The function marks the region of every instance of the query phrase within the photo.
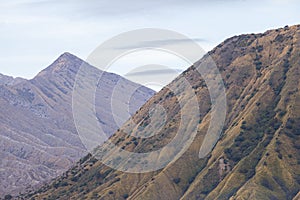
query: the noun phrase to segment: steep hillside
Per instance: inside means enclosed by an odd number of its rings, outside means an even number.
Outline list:
[[[89,155],[62,176],[34,193],[22,196],[26,199],[169,199],[235,199],[239,200],[244,199],[298,199],[300,184],[300,148],[299,144],[300,126],[300,25],[268,31],[262,34],[252,34],[236,36],[226,40],[209,53],[215,62],[221,73],[226,88],[227,100],[227,116],[220,140],[210,154],[204,158],[199,159],[199,150],[208,127],[211,113],[211,104],[207,87],[203,79],[196,69],[210,57],[205,56],[171,83],[168,88],[180,88],[181,94],[175,95],[166,87],[149,100],[110,140],[123,149],[134,152],[149,152],[166,145],[175,135],[180,123],[180,110],[177,99],[185,99],[189,91],[180,81],[184,76],[192,86],[199,100],[200,118],[198,125],[198,133],[194,141],[187,151],[177,161],[158,171],[146,173],[126,173],[114,170],[104,165]],[[167,113],[166,123],[160,132],[149,138],[136,138],[125,134],[127,127],[131,127],[131,135],[138,135],[146,129],[149,122],[149,111],[156,103],[163,106]]]
[[[42,183],[59,175],[69,168],[83,156],[87,154],[85,148],[81,142],[74,125],[72,113],[72,92],[76,74],[83,61],[69,53],[65,53],[59,57],[56,61],[31,80],[15,79],[5,76],[0,76],[0,104],[1,108],[0,115],[0,175],[1,179],[0,186],[0,196],[7,194],[17,194],[20,192],[25,192],[26,188]],[[149,89],[126,80],[115,74],[108,73],[104,73],[100,83],[96,95],[97,107],[97,117],[104,123],[103,128],[110,135],[114,133],[118,128],[110,113],[110,98],[114,89],[114,85],[121,79],[124,92],[133,87],[139,87],[130,102],[132,114],[155,93]],[[121,98],[119,102],[120,106],[125,106],[129,103]],[[86,64],[92,70],[97,74],[100,70]]]

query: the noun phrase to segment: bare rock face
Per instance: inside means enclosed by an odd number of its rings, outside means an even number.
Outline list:
[[[69,53],[64,53],[52,64],[31,80],[28,80],[0,75],[0,143],[0,197],[9,194],[17,194],[51,179],[59,175],[66,170],[87,153],[78,135],[73,121],[72,110],[72,92],[76,74],[80,67],[84,61]],[[103,77],[98,85],[98,92],[96,92],[96,101],[97,117],[105,123],[104,130],[109,135],[113,134],[118,128],[109,111],[110,103],[109,99],[115,86],[110,82],[122,79],[124,93],[130,87],[138,87],[138,89],[131,99],[130,105],[132,114],[142,106],[154,93],[152,90],[124,79],[118,75],[104,72]],[[128,103],[120,97],[119,106],[126,106]],[[88,66],[97,73],[99,70],[85,63]],[[105,86],[105,90],[101,89]]]
[[[300,66],[300,25],[268,31],[262,34],[251,34],[232,37],[216,47],[209,54],[215,62],[222,76],[226,88],[227,108],[227,116],[221,137],[211,153],[204,158],[199,159],[199,151],[208,128],[211,111],[211,104],[207,87],[204,80],[196,69],[199,63],[204,63],[208,57],[204,56],[201,60],[188,69],[171,83],[168,87],[178,87],[181,92],[178,96],[172,94],[166,87],[155,95],[118,131],[111,137],[110,141],[130,152],[149,152],[165,146],[175,135],[181,120],[178,98],[185,99],[188,90],[180,82],[182,76],[190,82],[199,100],[200,119],[197,125],[198,134],[189,149],[177,160],[163,169],[148,173],[134,174],[121,172],[110,168],[89,155],[62,176],[34,192],[22,197],[29,199],[33,197],[37,199],[147,199],[204,199],[208,200],[223,199],[237,200],[244,199],[299,199],[300,177]],[[162,105],[168,114],[164,128],[150,138],[138,138],[132,137],[140,134],[149,125],[149,109],[158,104]],[[131,126],[131,137],[123,132]],[[165,157],[163,151],[158,157]]]

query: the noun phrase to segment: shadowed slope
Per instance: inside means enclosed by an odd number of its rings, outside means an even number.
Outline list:
[[[69,53],[65,53],[59,57],[56,61],[31,80],[15,79],[7,77],[0,78],[0,83],[3,82],[0,86],[0,104],[1,108],[0,117],[0,149],[0,159],[1,157],[0,172],[1,181],[0,188],[0,196],[4,194],[15,194],[19,192],[24,192],[25,189],[51,179],[59,175],[87,153],[78,135],[73,121],[72,108],[72,91],[77,71],[84,61]],[[105,123],[104,129],[108,135],[113,134],[118,128],[111,116],[109,99],[113,91],[115,83],[122,79],[124,92],[131,87],[138,87],[137,92],[133,96],[130,103],[132,114],[148,99],[155,93],[152,90],[129,81],[115,74],[105,72],[102,80],[98,85],[98,90],[96,94],[96,101],[97,115],[98,119]],[[121,97],[119,102],[120,106],[129,106]],[[100,73],[98,69],[86,64],[92,70],[96,73]]]

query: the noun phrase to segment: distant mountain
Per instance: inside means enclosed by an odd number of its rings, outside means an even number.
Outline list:
[[[208,200],[223,199],[239,200],[246,199],[265,200],[263,199],[281,200],[286,199],[295,200],[299,199],[300,177],[300,47],[300,25],[268,31],[262,34],[252,34],[237,36],[228,39],[219,45],[208,54],[212,57],[220,71],[225,84],[227,97],[227,116],[221,138],[211,153],[204,158],[199,159],[199,150],[210,121],[211,105],[208,90],[203,78],[199,74],[196,69],[209,59],[206,55],[198,62],[182,74],[169,85],[181,88],[180,99],[186,99],[188,89],[181,84],[181,78],[188,79],[200,101],[201,118],[197,124],[198,128],[198,134],[187,152],[176,161],[162,170],[141,174],[135,174],[125,173],[111,169],[89,155],[62,176],[34,193],[24,196],[26,200],[32,197],[36,199],[180,199],[204,199]],[[111,141],[129,152],[149,152],[167,144],[173,138],[180,123],[180,111],[176,97],[165,87],[147,102],[134,117],[112,136]],[[135,138],[122,132],[132,126],[132,135],[137,135],[145,129],[149,123],[148,110],[155,104],[162,104],[168,113],[166,124],[162,130],[154,136],[149,138]]]
[[[18,78],[14,78],[10,76],[5,76],[7,75],[0,74],[0,85],[12,85],[17,84],[25,80],[26,79]]]
[[[2,75],[0,77],[0,156],[0,176],[1,180],[0,185],[0,196],[7,194],[17,194],[20,192],[25,192],[26,188],[30,188],[49,180],[59,175],[70,167],[83,156],[87,153],[78,135],[73,121],[72,110],[72,92],[75,78],[77,72],[84,61],[69,53],[64,53],[52,64],[31,80],[17,79]],[[118,127],[114,121],[109,110],[111,105],[110,100],[114,87],[119,80],[123,80],[122,85],[124,92],[133,87],[139,87],[132,97],[130,104],[132,114],[142,106],[154,93],[152,90],[129,81],[115,74],[104,72],[100,82],[98,84],[98,89],[96,93],[96,100],[97,118],[103,122],[103,130],[110,135],[114,133]],[[120,106],[128,106],[128,103],[121,96],[118,102]],[[85,63],[86,66],[96,73],[100,70]]]

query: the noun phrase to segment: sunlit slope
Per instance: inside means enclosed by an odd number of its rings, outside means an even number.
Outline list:
[[[180,88],[181,94],[173,95],[168,88],[164,88],[152,98],[135,114],[131,120],[112,136],[111,141],[128,151],[137,152],[146,152],[158,149],[167,144],[175,135],[180,123],[181,109],[178,103],[179,99],[189,95],[189,90],[179,81],[183,78],[189,81],[199,101],[200,119],[197,124],[198,133],[194,141],[187,151],[175,162],[161,170],[149,173],[135,174],[121,172],[109,168],[90,156],[85,157],[78,165],[71,169],[62,176],[33,194],[29,194],[26,198],[47,199],[260,199],[295,199],[299,198],[300,178],[300,147],[299,143],[300,127],[300,94],[299,90],[300,70],[300,26],[292,26],[266,32],[262,34],[253,34],[236,36],[226,40],[209,53],[215,62],[221,73],[226,88],[227,102],[227,115],[221,138],[211,153],[203,159],[199,159],[199,150],[209,125],[211,113],[211,104],[209,94],[204,80],[197,71],[197,64],[189,68],[168,86]],[[149,122],[149,110],[156,104],[161,104],[165,109],[168,116],[163,130],[156,135],[146,139],[137,139],[124,133],[127,127],[131,127],[131,134],[136,135],[146,127]],[[204,62],[209,56],[205,56],[199,63]]]

